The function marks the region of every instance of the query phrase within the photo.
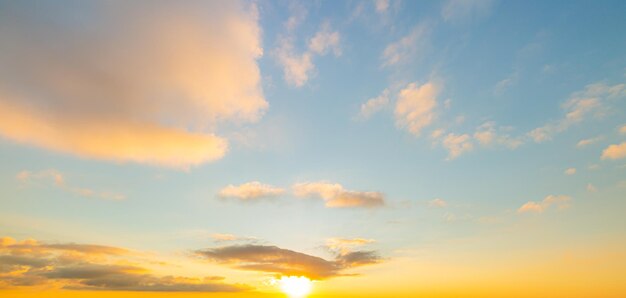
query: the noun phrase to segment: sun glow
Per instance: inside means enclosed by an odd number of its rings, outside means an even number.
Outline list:
[[[303,298],[307,296],[311,292],[312,288],[312,281],[306,277],[302,276],[299,277],[295,276],[284,276],[275,282],[279,285],[282,292],[286,294],[291,298]]]

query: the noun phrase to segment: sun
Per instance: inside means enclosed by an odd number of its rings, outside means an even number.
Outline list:
[[[279,286],[282,292],[286,294],[291,298],[303,298],[307,296],[311,292],[312,288],[312,282],[309,278],[302,276],[299,277],[295,276],[283,276],[278,280],[276,282]]]

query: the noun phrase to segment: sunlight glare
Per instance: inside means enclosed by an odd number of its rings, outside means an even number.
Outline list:
[[[302,276],[299,277],[295,276],[283,276],[280,280],[276,280],[277,284],[280,286],[281,290],[291,298],[303,298],[307,296],[311,292],[312,288],[312,282],[309,278]]]

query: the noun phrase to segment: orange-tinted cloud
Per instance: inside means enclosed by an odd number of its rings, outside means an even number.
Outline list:
[[[235,292],[248,290],[249,287],[242,285],[234,285],[223,283],[223,277],[213,276],[202,278],[191,277],[157,276],[131,259],[133,252],[122,248],[98,245],[67,243],[57,244],[41,243],[34,240],[17,241],[8,237],[0,238],[0,288],[18,288],[38,286],[44,286],[76,290],[137,291],[164,292]]]
[[[256,61],[263,53],[255,6],[245,7],[234,1],[226,3],[196,2],[183,6],[160,2],[146,6],[140,3],[107,1],[96,3],[77,3],[66,13],[50,7],[44,3],[36,4],[4,5],[0,13],[0,40],[0,103],[0,135],[14,141],[89,158],[151,164],[170,167],[185,168],[221,158],[228,149],[226,140],[215,135],[218,124],[258,121],[268,106],[260,86],[260,72]],[[78,25],[69,21],[68,13],[85,16]]]
[[[209,260],[228,265],[239,269],[271,273],[289,276],[305,276],[309,278],[318,280],[345,275],[342,272],[348,269],[365,265],[378,263],[382,260],[375,251],[351,251],[344,254],[340,254],[336,256],[335,260],[330,261],[322,258],[274,246],[258,245],[248,244],[250,245],[236,245],[200,250],[195,252],[200,256]]]
[[[300,197],[319,197],[325,201],[325,206],[331,208],[375,208],[385,206],[385,198],[383,194],[379,192],[373,192],[353,191],[344,189],[342,185],[336,183],[320,182],[308,182],[306,183],[297,183],[292,186],[294,195]]]

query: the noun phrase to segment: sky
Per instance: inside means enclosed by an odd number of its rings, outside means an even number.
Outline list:
[[[626,285],[626,1],[508,1],[486,0],[405,1],[393,0],[357,1],[0,1],[0,296],[8,297],[625,297]]]

